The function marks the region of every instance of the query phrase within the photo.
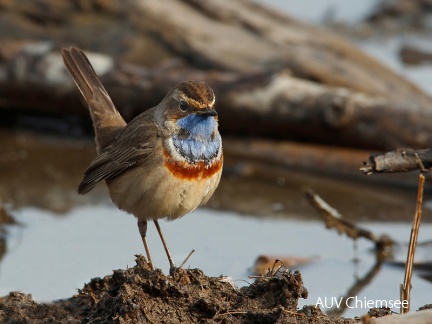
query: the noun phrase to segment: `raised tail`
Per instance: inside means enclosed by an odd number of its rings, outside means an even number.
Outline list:
[[[62,54],[65,65],[75,82],[88,105],[93,123],[97,148],[98,153],[111,144],[116,135],[126,126],[126,123],[114,105],[111,99],[100,81],[86,55],[80,50],[73,47],[62,49]]]

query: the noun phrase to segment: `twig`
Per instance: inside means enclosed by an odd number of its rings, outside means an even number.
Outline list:
[[[387,235],[378,236],[366,229],[361,228],[354,224],[348,221],[343,219],[340,213],[326,202],[317,194],[312,189],[308,189],[305,194],[310,203],[319,213],[322,217],[328,229],[335,228],[339,234],[345,234],[354,240],[361,237],[371,241],[375,243],[375,248],[377,259],[382,260],[386,260],[391,253],[391,249],[394,243],[392,239]]]
[[[180,268],[182,268],[184,265],[195,251],[194,248],[188,255],[185,259],[181,264],[179,267]]]
[[[405,273],[404,282],[400,287],[400,294],[402,305],[401,303],[400,314],[408,313],[410,309],[410,291],[412,287],[411,282],[413,265],[418,236],[422,213],[422,209],[423,193],[425,177],[420,173],[419,179],[416,211],[412,227],[405,269]],[[406,307],[404,307],[404,301],[408,301]]]
[[[349,237],[356,239],[360,237],[363,237],[376,243],[378,239],[374,234],[369,231],[359,228],[355,225],[343,219],[341,214],[337,210],[332,207],[317,194],[311,189],[306,191],[306,197],[310,203],[319,213],[322,217],[325,223],[326,227],[330,229],[335,228],[339,234],[345,234]]]
[[[229,312],[221,313],[217,314],[215,317],[215,318],[220,316],[231,315],[244,315],[248,313],[247,311],[227,311]]]
[[[271,269],[269,269],[269,271],[267,275],[268,276],[273,276],[283,267],[285,267],[287,269],[286,265],[280,260],[278,259],[276,259]],[[280,264],[276,270],[275,271],[275,267],[277,263],[281,263]]]
[[[273,278],[277,273],[281,271],[282,267],[284,269],[283,271],[288,271],[288,268],[281,260],[277,259],[276,258],[271,269],[269,267],[267,273],[268,274],[263,275],[263,274],[248,276],[248,278],[253,279],[266,279]],[[277,268],[275,271],[276,264],[280,264]]]

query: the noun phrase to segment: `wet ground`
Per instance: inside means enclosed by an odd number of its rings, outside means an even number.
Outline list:
[[[277,271],[257,280],[249,286],[237,289],[227,277],[206,277],[199,269],[178,271],[173,278],[164,276],[160,271],[151,271],[143,257],[137,257],[136,266],[126,270],[119,270],[103,279],[95,278],[72,298],[47,305],[36,304],[28,295],[12,293],[2,299],[2,310],[0,320],[37,323],[45,322],[66,322],[70,323],[109,322],[116,321],[122,323],[202,323],[206,322],[217,323],[271,323],[293,321],[297,323],[350,323],[355,321],[325,316],[316,307],[305,307],[298,311],[297,306],[298,299],[307,297],[307,291],[303,286],[300,272]]]

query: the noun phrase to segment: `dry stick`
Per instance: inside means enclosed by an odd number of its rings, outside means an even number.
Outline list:
[[[381,154],[371,154],[367,161],[363,162],[363,167],[359,168],[362,172],[368,175],[376,173],[388,173],[405,172],[417,170],[421,170],[423,172],[427,172],[432,166],[432,149],[419,150],[405,149],[399,149],[397,150],[388,152]]]
[[[185,259],[181,264],[179,267],[180,268],[182,268],[184,265],[195,251],[194,248],[188,255]]]
[[[362,237],[375,243],[377,248],[381,242],[382,238],[376,236],[375,234],[368,230],[361,228],[354,224],[348,221],[343,219],[341,214],[337,210],[332,207],[310,188],[304,193],[309,202],[319,213],[322,217],[324,221],[327,228],[335,228],[340,234],[345,233],[349,238],[356,239]]]
[[[420,173],[419,178],[416,212],[414,218],[410,239],[405,271],[404,283],[400,287],[400,296],[402,304],[401,303],[400,314],[408,313],[410,309],[410,296],[412,272],[415,252],[416,248],[422,212],[422,207],[423,193],[425,177]],[[405,308],[404,305],[403,301],[407,301],[407,305]]]

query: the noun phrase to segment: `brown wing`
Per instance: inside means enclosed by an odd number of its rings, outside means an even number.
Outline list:
[[[79,49],[72,47],[62,49],[62,54],[65,65],[71,75],[89,107],[95,133],[98,152],[100,152],[109,145],[122,128],[126,126],[126,123],[117,110],[107,92],[100,81],[86,55]]]
[[[121,133],[117,137],[113,144],[104,149],[101,153],[90,165],[84,173],[84,177],[78,188],[78,194],[84,194],[92,190],[97,183],[103,180],[109,179],[119,175],[127,170],[140,164],[153,153],[158,138],[157,133],[157,127],[153,120],[153,108],[137,117],[127,125]]]

